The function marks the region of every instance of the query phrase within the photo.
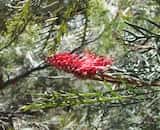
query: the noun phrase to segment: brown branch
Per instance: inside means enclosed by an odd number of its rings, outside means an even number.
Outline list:
[[[20,73],[16,75],[16,73],[14,77],[7,79],[9,80],[4,81],[3,85],[0,87],[0,89],[3,89],[12,84],[26,77],[32,73],[36,71],[42,70],[48,67],[48,65],[46,64],[42,64],[44,65],[40,65],[36,67],[28,69],[24,68],[24,69],[25,70]]]
[[[137,78],[133,77],[123,74],[115,76],[111,73],[106,73],[104,74],[100,74],[96,77],[94,77],[94,80],[105,81],[112,83],[120,84],[127,83],[125,84],[130,84],[134,86],[140,87],[147,86],[160,86],[160,81],[146,82]]]
[[[150,82],[145,82],[139,79],[132,76],[126,75],[125,74],[125,73],[120,74],[122,75],[114,75],[116,74],[109,72],[109,69],[108,71],[107,69],[108,72],[106,72],[102,74],[96,74],[98,75],[92,78],[94,80],[102,81],[106,81],[111,83],[122,84],[124,83],[133,85],[134,86],[140,87],[149,86],[160,86],[160,81],[156,81],[149,83]],[[15,83],[28,76],[34,72],[39,71],[45,69],[50,66],[49,65],[44,63],[36,67],[28,69],[26,68],[24,68],[22,72],[18,74],[14,74],[16,75],[14,76],[13,77],[8,79],[9,80],[4,81],[3,85],[0,86],[0,89],[3,89],[10,85]]]
[[[133,85],[134,86],[140,87],[147,86],[160,86],[160,81],[156,81],[149,83],[150,82],[145,82],[137,78],[129,76],[123,74],[120,76],[121,75],[113,76],[112,73],[105,73],[104,75],[100,74],[97,76],[91,79],[101,81],[106,81],[111,83],[122,84],[124,83]],[[39,71],[44,69],[48,67],[50,65],[44,64],[42,65],[40,65],[34,68],[28,69],[27,71],[27,69],[23,72],[17,75],[12,78],[11,78],[6,81],[4,81],[3,85],[0,89],[3,89],[12,84],[15,82],[17,82],[31,74],[36,71]]]

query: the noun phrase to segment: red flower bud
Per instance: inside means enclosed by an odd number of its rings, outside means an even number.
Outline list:
[[[60,70],[62,70],[69,73],[73,73],[75,76],[83,78],[91,78],[95,76],[98,72],[103,72],[105,68],[111,66],[113,63],[113,59],[108,57],[109,58],[102,56],[98,56],[93,53],[88,52],[84,52],[78,55],[79,54],[75,54],[67,52],[62,52],[64,53],[59,53],[49,57],[47,57],[47,62],[51,65],[55,67]]]

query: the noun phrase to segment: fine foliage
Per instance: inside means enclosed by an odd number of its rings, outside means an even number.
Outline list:
[[[36,130],[83,129],[91,130],[93,129],[126,130],[156,130],[160,129],[159,112],[160,114],[160,104],[159,100],[160,96],[160,9],[160,0],[154,0],[143,1],[137,0],[57,0],[0,0],[0,89],[2,90],[0,94],[0,129],[9,130],[20,130],[27,129]]]

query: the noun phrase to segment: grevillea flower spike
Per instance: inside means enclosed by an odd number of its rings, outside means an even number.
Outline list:
[[[47,57],[47,62],[51,65],[55,67],[60,70],[62,70],[69,73],[73,73],[76,76],[82,78],[90,78],[94,77],[97,73],[102,73],[105,69],[110,67],[113,63],[113,59],[109,57],[99,56],[96,55],[96,54],[89,52],[84,52],[80,54],[75,54],[68,52],[62,52],[64,53],[60,53]]]

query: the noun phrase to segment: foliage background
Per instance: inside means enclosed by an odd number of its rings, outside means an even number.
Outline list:
[[[27,129],[36,130],[54,130],[65,129],[88,130],[92,129],[113,130],[156,130],[160,129],[160,101],[159,86],[155,87],[149,86],[136,87],[132,84],[123,83],[121,84],[113,84],[105,82],[78,79],[70,75],[47,66],[44,62],[45,57],[56,52],[70,51],[75,50],[79,52],[85,49],[88,49],[101,55],[109,55],[114,57],[116,66],[124,68],[131,63],[131,70],[134,70],[135,61],[137,57],[143,59],[149,53],[139,53],[139,51],[129,53],[129,45],[122,39],[126,38],[123,29],[133,30],[125,22],[133,23],[153,31],[159,35],[159,29],[147,23],[144,18],[150,19],[159,25],[160,19],[160,1],[158,0],[97,0],[32,0],[8,0],[4,1],[0,0],[0,70],[2,77],[0,83],[1,92],[0,105],[0,123],[1,129],[25,130]],[[154,62],[148,67],[156,68],[156,74],[148,78],[147,75],[137,74],[141,80],[146,80],[150,82],[154,80],[159,80],[160,75],[159,62]],[[150,39],[149,43],[154,43],[154,39]],[[53,104],[48,108],[49,102]],[[160,56],[157,50],[156,55]],[[129,68],[126,72],[131,72]],[[159,39],[156,43],[160,43]],[[28,103],[32,105],[27,106]]]

